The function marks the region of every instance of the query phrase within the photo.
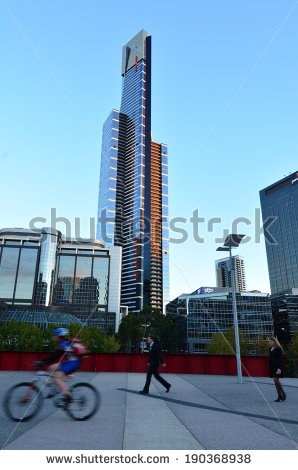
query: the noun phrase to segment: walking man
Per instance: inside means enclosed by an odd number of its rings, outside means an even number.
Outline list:
[[[138,393],[143,394],[148,394],[152,375],[166,388],[166,392],[169,392],[171,385],[165,380],[160,376],[158,372],[159,363],[160,361],[164,367],[166,365],[163,359],[160,346],[153,336],[149,335],[147,340],[149,345],[149,358],[147,376],[146,382],[143,390]]]

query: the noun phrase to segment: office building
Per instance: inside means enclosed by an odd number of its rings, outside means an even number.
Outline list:
[[[14,311],[17,317],[21,318],[23,308],[24,318],[43,317],[47,321],[47,312],[52,315],[56,313],[72,315],[72,319],[76,319],[85,326],[96,325],[105,331],[118,330],[121,316],[120,307],[121,259],[121,247],[112,247],[106,248],[100,240],[78,241],[71,239],[65,239],[59,231],[47,228],[38,230],[20,229],[6,229],[0,230],[0,299],[8,305],[10,312]],[[61,317],[61,322],[65,324],[66,320]]]
[[[263,221],[265,229],[265,239],[271,294],[276,294],[285,291],[289,289],[298,288],[298,186],[298,173],[297,171],[260,191],[260,197]]]
[[[273,316],[274,332],[275,335],[283,345],[289,344],[294,333],[294,332],[298,330],[298,288],[293,288],[278,294],[274,294],[271,296],[272,312]]]
[[[146,304],[163,310],[165,305],[169,300],[169,248],[168,209],[168,153],[166,144],[152,142],[151,131],[151,37],[143,29],[122,48],[122,93],[120,111],[113,110],[104,124],[103,128],[98,207],[98,218],[97,237],[105,242],[106,246],[119,246],[123,247],[122,262],[121,304],[127,306],[129,311],[139,313]]]
[[[6,312],[7,312],[8,308],[8,305],[4,302],[0,300],[0,322],[1,320]]]
[[[215,333],[223,333],[234,324],[233,317],[233,305],[231,288],[227,289],[214,287],[203,287],[190,294],[183,294],[175,299],[166,306],[167,313],[175,322],[180,331],[181,343],[181,348],[190,353],[205,352],[206,344],[210,343]],[[238,322],[239,330],[250,338],[252,342],[258,335],[264,335],[269,336],[273,334],[273,329],[271,303],[269,294],[259,293],[248,293],[240,292],[236,294]]]
[[[229,288],[232,287],[231,267],[230,264],[231,263],[230,258],[223,258],[225,259],[216,260],[215,263],[216,267],[216,271],[217,287]],[[234,267],[236,283],[236,292],[246,292],[246,281],[244,260],[242,256],[237,255],[232,257],[232,263],[234,263]]]

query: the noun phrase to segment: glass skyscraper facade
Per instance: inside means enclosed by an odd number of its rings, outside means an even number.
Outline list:
[[[5,302],[30,304],[34,302],[35,286],[37,276],[40,254],[40,243],[39,239],[24,240],[6,237],[3,239],[0,238],[0,298]],[[5,236],[7,232],[2,232]]]
[[[168,154],[166,145],[153,142],[151,136],[151,37],[143,30],[123,47],[122,60],[122,75],[123,79],[120,112],[114,109],[103,126],[101,162],[101,171],[99,189],[97,238],[101,239],[110,246],[119,245],[123,247],[122,257],[121,304],[127,306],[130,311],[137,313],[147,304],[163,310],[163,305],[169,300],[168,193]]]
[[[268,223],[268,233],[265,238],[267,258],[271,290],[272,295],[294,288],[298,288],[298,172],[296,172],[260,191],[260,195],[262,214],[264,225]]]
[[[89,325],[93,324],[104,323],[105,319],[108,315],[108,291],[109,269],[109,251],[92,247],[86,247],[83,249],[70,243],[64,243],[61,247],[57,254],[57,264],[52,305],[70,305],[74,314],[81,320],[85,322]],[[114,317],[110,314],[111,318],[110,323],[115,321]]]
[[[275,294],[271,296],[271,300],[273,317],[274,331],[275,335],[283,345],[289,344],[294,334],[298,329],[298,288],[294,288],[279,294]]]
[[[39,230],[13,229],[0,230],[0,300],[10,307],[5,318],[27,318],[31,323],[35,317],[37,323],[48,322],[48,318],[60,315],[62,325],[66,322],[64,313],[84,326],[95,325],[105,331],[118,329],[120,321],[121,247],[107,247],[99,240],[79,240],[67,239],[57,230],[44,228]]]

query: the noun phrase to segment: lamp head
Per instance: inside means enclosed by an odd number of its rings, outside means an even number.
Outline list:
[[[230,247],[230,248],[234,247],[238,247],[245,235],[231,234],[229,235],[228,235],[224,243],[224,247]]]

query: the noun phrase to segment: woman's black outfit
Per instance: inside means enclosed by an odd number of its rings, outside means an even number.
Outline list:
[[[283,401],[286,399],[286,395],[281,384],[279,380],[280,378],[284,377],[283,360],[283,350],[278,346],[269,349],[269,361],[270,373],[270,377],[274,379],[275,386],[278,394],[277,401]],[[281,374],[277,374],[277,369],[281,369]]]
[[[281,348],[277,346],[272,349],[270,347],[269,354],[270,375],[271,379],[275,377],[282,378],[284,377],[283,364],[283,353]],[[276,375],[276,371],[279,369],[281,370],[281,374]]]

